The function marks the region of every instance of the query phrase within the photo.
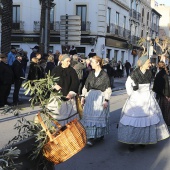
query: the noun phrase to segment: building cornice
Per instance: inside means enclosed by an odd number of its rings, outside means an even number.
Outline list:
[[[146,3],[145,0],[141,0],[141,4],[143,4],[149,8],[150,8],[150,11],[152,9],[150,4]]]
[[[113,2],[125,9],[125,10],[130,11],[130,8],[124,4],[122,3],[118,0],[110,0]]]

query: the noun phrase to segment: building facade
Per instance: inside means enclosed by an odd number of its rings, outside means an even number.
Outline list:
[[[120,60],[123,64],[127,59],[131,64],[135,64],[138,56],[132,54],[132,50],[138,48],[137,42],[140,37],[145,37],[150,34],[151,28],[151,13],[150,0],[92,0],[54,0],[55,5],[51,8],[50,13],[50,31],[49,50],[54,52],[58,49],[62,53],[64,44],[61,45],[61,23],[62,25],[61,17],[66,15],[71,16],[80,16],[81,22],[80,44],[75,44],[78,53],[87,56],[90,51],[91,51],[92,47],[96,53],[100,56],[104,58],[114,59],[116,62]],[[41,7],[39,1],[31,0],[27,1],[17,0],[13,0],[13,16],[12,39],[12,45],[18,48],[22,48],[28,52],[28,56],[32,52],[32,48],[40,43],[40,21]],[[67,43],[68,48],[72,45],[74,45]]]

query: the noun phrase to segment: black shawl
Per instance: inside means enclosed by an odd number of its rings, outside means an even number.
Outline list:
[[[85,83],[85,87],[87,90],[88,92],[91,89],[101,90],[103,93],[108,87],[112,87],[110,85],[110,81],[108,76],[106,72],[103,70],[102,69],[97,77],[95,77],[95,72],[93,69],[89,74]]]
[[[63,95],[63,96],[67,96],[67,95],[70,91],[74,91],[76,93],[78,92],[79,82],[77,74],[75,70],[71,67],[65,68],[60,67],[62,66],[59,66],[55,67],[52,71],[51,75],[55,77],[59,77],[59,82],[58,80],[57,84],[62,87],[61,91]]]

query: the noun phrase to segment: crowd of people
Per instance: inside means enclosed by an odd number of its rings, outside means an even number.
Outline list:
[[[52,87],[57,91],[61,91],[61,105],[52,116],[59,121],[62,125],[78,116],[76,104],[76,96],[80,97],[81,104],[83,108],[83,115],[81,118],[81,122],[86,129],[87,139],[87,145],[93,146],[97,142],[104,139],[104,136],[109,133],[110,98],[114,87],[115,69],[117,77],[122,77],[124,68],[126,72],[127,79],[125,84],[128,96],[128,98],[122,109],[118,126],[118,141],[129,145],[129,151],[135,151],[135,145],[139,145],[143,146],[156,143],[169,137],[169,132],[167,126],[170,126],[170,118],[169,114],[170,106],[170,89],[167,66],[163,61],[160,61],[155,69],[155,65],[151,65],[150,59],[146,56],[143,56],[138,59],[137,65],[135,70],[131,71],[131,65],[128,61],[123,65],[120,61],[116,62],[100,58],[92,49],[88,58],[83,58],[78,55],[74,46],[70,49],[70,54],[62,54],[57,50],[55,54],[49,53],[43,56],[39,53],[37,48],[34,48],[30,58],[30,64],[27,78],[25,77],[26,65],[28,61],[27,53],[21,49],[17,49],[12,48],[10,52],[7,56],[3,54],[0,55],[0,107],[2,107],[6,104],[9,104],[8,97],[12,84],[14,84],[13,103],[14,105],[18,105],[20,101],[18,96],[21,85],[24,79],[29,80],[39,80],[49,74],[55,77],[59,77],[59,81]],[[151,86],[151,81],[154,80],[153,89]]]

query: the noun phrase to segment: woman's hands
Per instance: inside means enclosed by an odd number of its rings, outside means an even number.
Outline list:
[[[85,102],[85,97],[81,97],[81,105],[84,106]]]
[[[68,99],[74,98],[73,97],[73,95],[69,93],[68,93],[66,97]]]
[[[108,107],[108,103],[109,102],[105,101],[103,103],[103,108],[107,108]]]
[[[169,103],[170,101],[170,97],[166,97],[166,98],[168,101]]]

